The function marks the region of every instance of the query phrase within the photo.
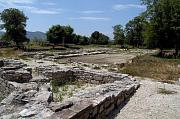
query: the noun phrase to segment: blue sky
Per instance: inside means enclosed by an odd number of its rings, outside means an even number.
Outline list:
[[[101,32],[111,37],[112,37],[112,33],[113,31],[112,26],[116,25],[117,24],[121,24],[124,26],[129,20],[138,15],[142,12],[145,11],[146,7],[141,5],[141,4],[140,0],[0,0],[0,11],[1,11],[6,8],[9,8],[14,7],[23,10],[25,14],[29,19],[27,23],[27,30],[32,31],[39,31],[46,32],[50,26],[55,25],[53,24],[70,25],[74,28],[76,34],[86,35],[89,36],[92,32],[96,30]]]

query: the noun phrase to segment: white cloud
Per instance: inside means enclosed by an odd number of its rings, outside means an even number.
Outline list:
[[[17,6],[21,9],[26,10],[32,13],[39,14],[60,14],[62,10],[63,9],[43,9],[34,7],[26,6]]]
[[[119,11],[121,10],[133,8],[144,9],[146,8],[146,6],[134,4],[117,4],[113,6],[113,9]]]
[[[46,8],[39,8],[32,6],[34,4],[31,4],[37,2],[37,0],[1,0],[0,3],[0,8],[1,6],[0,10],[8,8],[17,8],[22,10],[25,11],[36,14],[60,14],[62,11],[62,9],[48,8],[44,9]]]
[[[92,10],[88,10],[86,11],[82,11],[79,13],[88,14],[97,14],[104,13],[104,11]]]
[[[69,18],[72,20],[86,20],[99,21],[108,21],[112,19],[105,17],[80,17],[78,18]]]
[[[14,3],[27,4],[33,3],[37,0],[5,0],[8,2]]]

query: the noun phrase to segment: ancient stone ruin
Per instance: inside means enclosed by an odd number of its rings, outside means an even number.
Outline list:
[[[115,73],[103,71],[92,70],[88,70],[75,67],[63,67],[56,65],[50,65],[44,66],[32,67],[18,60],[12,60],[4,59],[0,61],[0,90],[5,97],[0,104],[0,118],[5,119],[44,119],[42,118],[51,119],[103,119],[107,117],[112,111],[122,104],[133,95],[140,85],[138,81],[131,76],[124,74]],[[56,86],[52,85],[55,81]],[[61,91],[58,87],[62,86]]]

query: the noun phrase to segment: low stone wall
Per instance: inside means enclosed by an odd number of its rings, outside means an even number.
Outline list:
[[[113,82],[116,80],[126,79],[125,78],[129,76],[125,74],[120,74],[109,72],[104,72],[90,71],[78,69],[67,68],[65,69],[52,70],[48,70],[42,71],[42,69],[41,68],[41,73],[45,76],[51,80],[56,80],[57,83],[62,84],[69,81],[75,81],[73,80],[81,81],[85,83],[96,84],[103,84]]]
[[[56,112],[50,119],[54,119],[58,118],[65,119],[104,119],[115,109],[119,106],[123,104],[126,100],[130,98],[130,96],[134,94],[134,92],[138,89],[139,85],[139,84],[134,85],[134,84],[132,85],[128,85],[126,88],[122,89],[121,87],[119,91],[116,91],[118,90],[110,92],[103,95],[101,95],[93,99],[81,100],[77,101],[74,105],[68,108],[64,109],[62,107],[62,110],[58,112],[58,107],[57,110],[53,110]],[[67,102],[61,105],[69,104]],[[59,107],[61,107],[60,105]]]

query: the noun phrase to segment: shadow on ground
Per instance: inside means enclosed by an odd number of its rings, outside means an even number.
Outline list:
[[[115,119],[119,113],[120,113],[122,108],[126,106],[126,103],[127,105],[130,100],[132,96],[133,97],[136,92],[134,93],[129,97],[120,105],[117,107],[115,108],[117,109],[115,109],[110,113],[108,117],[105,118],[107,119]]]

